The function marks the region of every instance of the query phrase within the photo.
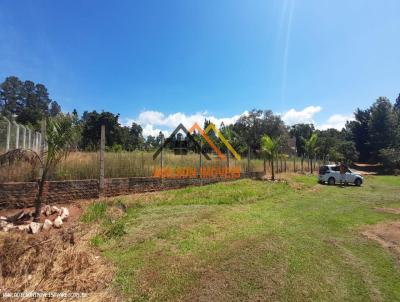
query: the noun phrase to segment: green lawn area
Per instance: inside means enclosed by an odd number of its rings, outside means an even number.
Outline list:
[[[100,225],[100,232],[91,241],[118,269],[113,286],[129,301],[340,301],[400,301],[400,271],[398,258],[374,242],[361,235],[361,231],[372,224],[399,219],[399,215],[374,211],[376,207],[400,207],[400,177],[370,176],[362,187],[346,187],[318,185],[314,176],[295,176],[286,183],[275,183],[251,180],[245,180],[177,190],[112,198],[90,206],[82,218],[87,223]],[[116,205],[121,202],[128,206],[126,215],[118,218]]]

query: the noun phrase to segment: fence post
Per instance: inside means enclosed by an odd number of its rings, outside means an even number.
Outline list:
[[[160,162],[161,174],[160,173],[161,177],[161,183],[163,183],[163,150],[164,138],[162,135],[161,140],[161,144],[162,148],[161,146]]]
[[[31,146],[31,131],[28,127],[27,129],[28,135],[28,149],[33,149]]]
[[[10,143],[11,129],[11,124],[9,120],[5,118],[5,119],[7,122],[7,134],[6,147],[6,151],[9,151],[10,147]]]
[[[100,195],[103,195],[104,189],[104,161],[105,143],[105,125],[101,125],[101,129],[100,148],[100,166],[99,185],[99,191]]]
[[[41,130],[40,149],[40,158],[42,163],[41,164],[39,172],[39,177],[42,178],[44,166],[43,164],[44,160],[45,143],[46,133],[46,120],[43,120],[41,123]]]
[[[201,178],[202,164],[202,140],[200,136],[200,143],[199,158],[199,178]]]
[[[247,171],[249,174],[250,170],[250,146],[248,146],[247,162]]]
[[[296,170],[296,158],[294,155],[293,160],[293,171],[295,174]]]
[[[227,167],[229,170],[229,151],[227,147]]]
[[[27,131],[26,127],[22,126],[23,128],[23,149],[27,148],[26,147],[26,131],[27,133],[26,129]]]
[[[16,127],[16,131],[15,144],[15,148],[18,149],[19,147],[19,126],[15,121],[14,123]]]

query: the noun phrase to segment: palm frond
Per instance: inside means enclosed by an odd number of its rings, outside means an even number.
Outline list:
[[[267,135],[263,135],[261,139],[261,148],[262,152],[266,155],[267,158],[272,159],[276,158],[278,156],[279,152],[280,143],[279,139],[274,139]]]

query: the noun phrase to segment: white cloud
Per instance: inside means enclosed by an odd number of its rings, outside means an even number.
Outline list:
[[[202,127],[205,119],[209,120],[213,123],[218,126],[223,122],[226,126],[234,123],[242,116],[247,114],[247,111],[230,117],[216,117],[205,112],[199,112],[194,114],[188,115],[182,112],[178,112],[167,115],[161,112],[149,110],[141,112],[136,119],[123,119],[123,124],[129,126],[134,122],[140,124],[143,129],[143,135],[146,137],[150,135],[154,136],[158,136],[159,132],[163,132],[166,137],[181,123],[188,128],[192,126],[196,122]],[[333,128],[340,130],[344,127],[347,120],[354,120],[354,116],[352,115],[335,114],[330,116],[325,123],[320,124],[315,122],[314,118],[323,108],[319,106],[308,106],[301,110],[291,109],[281,115],[282,120],[288,125],[292,125],[298,123],[313,123],[317,129],[323,130]]]
[[[299,123],[315,123],[313,119],[314,115],[321,111],[323,109],[319,106],[308,106],[302,110],[298,111],[292,108],[281,116],[282,120],[287,124],[289,125],[293,125]]]
[[[331,115],[328,119],[327,122],[319,126],[317,126],[318,129],[323,130],[329,129],[332,128],[339,130],[341,130],[345,125],[347,121],[355,120],[354,119],[354,115],[350,115],[334,114],[335,115]]]
[[[205,112],[200,112],[190,115],[180,112],[173,113],[168,115],[158,111],[142,111],[136,119],[125,118],[123,124],[129,126],[133,122],[137,123],[141,125],[143,129],[143,135],[146,136],[150,135],[157,136],[161,130],[166,137],[171,131],[181,123],[188,128],[192,126],[196,122],[202,127],[205,119],[209,120],[213,123],[218,126],[223,122],[226,126],[234,123],[243,115],[247,114],[247,110],[241,114],[240,114],[229,117],[218,118]]]

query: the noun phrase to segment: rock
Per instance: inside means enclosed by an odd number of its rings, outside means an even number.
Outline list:
[[[60,216],[62,220],[63,220],[69,217],[69,211],[66,207],[62,207],[61,210],[61,214]]]
[[[52,227],[53,223],[48,219],[47,218],[44,222],[43,226],[43,230],[47,230],[46,231],[48,230]]]
[[[61,214],[61,210],[56,206],[52,206],[51,208],[51,212],[52,214],[57,213],[59,216]]]
[[[33,234],[35,234],[39,232],[42,226],[42,224],[40,223],[35,222],[31,222],[29,225],[30,232]]]
[[[3,221],[7,220],[7,217],[3,216],[0,216],[0,221]]]
[[[54,227],[59,228],[60,228],[63,223],[63,222],[60,216],[59,216],[54,220],[53,225],[54,223]]]
[[[45,216],[50,216],[52,214],[52,210],[50,206],[51,205],[45,205],[42,209],[41,213],[47,215]]]
[[[4,232],[8,232],[10,230],[15,228],[17,226],[13,225],[15,224],[9,223],[6,222],[6,223],[2,225],[2,228]]]
[[[8,222],[4,220],[0,220],[0,228],[3,228],[7,226]]]
[[[29,231],[30,229],[30,225],[20,225],[16,227],[19,229],[17,230],[24,231]]]

